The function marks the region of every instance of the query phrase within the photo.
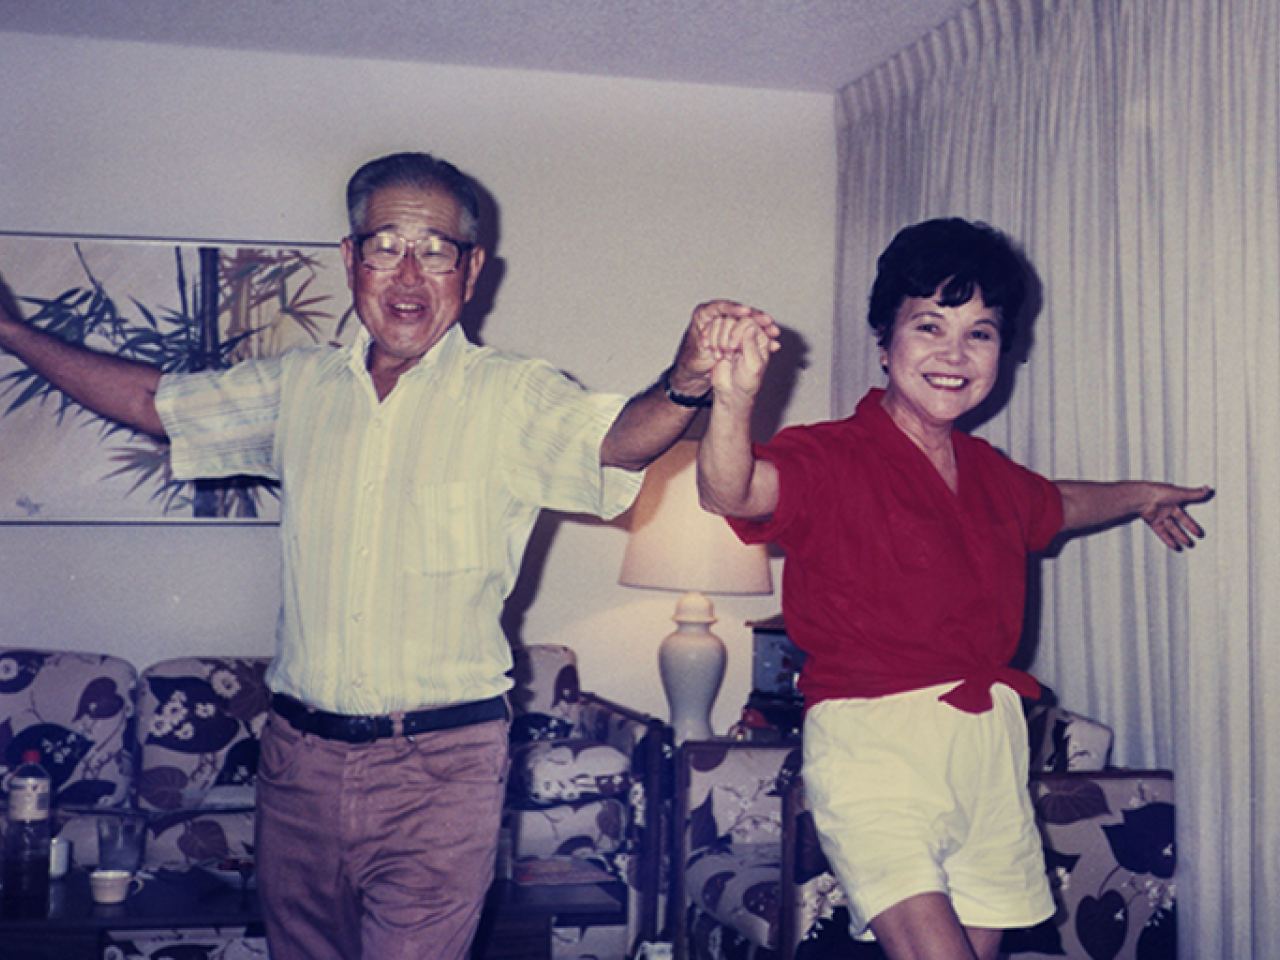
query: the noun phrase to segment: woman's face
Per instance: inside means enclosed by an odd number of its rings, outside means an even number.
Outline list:
[[[950,307],[940,305],[935,298],[908,298],[898,310],[889,347],[881,348],[881,362],[888,368],[889,382],[884,404],[902,425],[931,429],[949,429],[959,417],[975,408],[989,394],[997,379],[1000,353],[999,313],[984,304],[979,289],[966,304]]]

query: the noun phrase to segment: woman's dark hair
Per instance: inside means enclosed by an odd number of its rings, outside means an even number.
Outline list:
[[[896,316],[903,302],[910,297],[937,297],[942,305],[950,307],[964,305],[979,291],[986,306],[999,311],[1001,350],[1006,353],[1012,347],[1027,288],[1025,270],[1008,237],[984,223],[974,223],[958,218],[928,220],[902,229],[877,260],[877,274],[870,296],[868,320],[881,347],[887,348],[891,342]]]
[[[459,239],[475,243],[478,238],[480,208],[476,190],[471,180],[452,164],[425,153],[397,153],[367,162],[352,175],[347,185],[347,203],[350,226],[353,235],[364,229],[364,216],[370,197],[379,190],[390,187],[405,186],[423,190],[440,189],[452,196],[458,204],[460,211],[460,226],[464,236]]]

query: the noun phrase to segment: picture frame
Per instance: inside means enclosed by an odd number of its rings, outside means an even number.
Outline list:
[[[301,347],[349,344],[357,328],[339,245],[170,240],[0,232],[0,273],[27,322],[77,345],[154,365],[169,374],[215,369]],[[279,503],[275,485],[259,478],[188,482],[173,480],[165,442],[107,421],[71,400],[12,356],[0,351],[0,523],[71,523],[181,521],[279,522]]]

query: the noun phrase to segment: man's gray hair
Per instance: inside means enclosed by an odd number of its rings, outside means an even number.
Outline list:
[[[478,240],[480,211],[477,193],[472,181],[452,164],[422,152],[405,152],[386,156],[367,162],[352,175],[347,188],[347,209],[352,236],[362,231],[369,199],[378,191],[390,187],[410,187],[422,190],[440,189],[452,196],[457,202],[460,212],[461,240],[474,243]]]

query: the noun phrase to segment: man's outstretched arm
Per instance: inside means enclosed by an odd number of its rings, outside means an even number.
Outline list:
[[[71,399],[98,415],[159,438],[166,438],[166,432],[155,405],[155,397],[161,376],[160,370],[148,365],[89,350],[66,342],[24,322],[11,292],[0,278],[0,348],[13,355]]]

